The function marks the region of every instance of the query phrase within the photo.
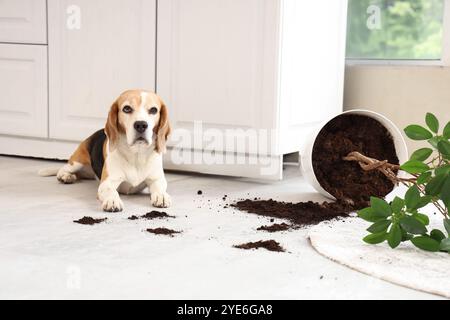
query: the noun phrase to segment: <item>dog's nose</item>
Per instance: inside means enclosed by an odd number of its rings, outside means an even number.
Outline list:
[[[143,121],[137,121],[134,123],[134,127],[136,131],[140,133],[144,133],[147,130],[148,126],[147,122]]]

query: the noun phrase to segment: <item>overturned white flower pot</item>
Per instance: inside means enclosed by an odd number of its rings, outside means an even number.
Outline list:
[[[330,122],[343,115],[357,115],[372,118],[385,127],[392,137],[394,144],[396,153],[399,160],[400,164],[406,162],[409,156],[405,140],[400,130],[394,123],[384,116],[378,113],[371,111],[358,109],[345,112],[324,122],[313,130],[307,139],[303,147],[301,154],[301,164],[303,175],[308,182],[320,193],[329,199],[336,200],[334,196],[329,193],[320,183],[314,171],[313,160],[313,154],[314,146],[319,135],[323,128]],[[383,158],[378,160],[384,160]]]

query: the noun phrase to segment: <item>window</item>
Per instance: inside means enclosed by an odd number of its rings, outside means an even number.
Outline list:
[[[347,39],[347,59],[352,60],[442,60],[443,54],[444,14],[445,0],[349,0]]]

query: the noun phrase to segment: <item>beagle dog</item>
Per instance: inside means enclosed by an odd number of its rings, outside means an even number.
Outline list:
[[[39,175],[44,176],[56,175],[60,183],[71,184],[81,178],[92,179],[96,177],[100,180],[97,197],[102,204],[103,210],[109,212],[123,211],[124,206],[119,194],[135,194],[148,187],[150,192],[151,204],[156,207],[170,207],[171,199],[167,191],[167,182],[164,175],[162,157],[170,130],[167,108],[159,96],[151,92],[142,90],[130,90],[121,94],[111,106],[105,128],[98,131],[82,142],[70,158],[67,164],[58,170],[42,170]]]

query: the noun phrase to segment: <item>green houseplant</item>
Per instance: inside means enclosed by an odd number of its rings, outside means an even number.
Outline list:
[[[411,155],[410,160],[400,166],[396,166],[383,161],[369,158],[357,153],[350,154],[345,160],[358,162],[364,170],[379,170],[395,183],[407,186],[408,190],[403,198],[397,197],[390,203],[381,198],[371,197],[370,206],[358,212],[358,216],[373,224],[366,230],[370,233],[363,240],[370,244],[378,244],[386,241],[392,249],[396,248],[403,242],[410,241],[417,247],[423,250],[435,252],[450,252],[450,221],[449,217],[450,197],[450,121],[441,131],[438,119],[429,112],[426,116],[427,128],[419,125],[410,125],[405,130],[406,135],[412,140],[429,142],[429,147],[418,149]],[[443,230],[436,229],[429,230],[430,218],[420,210],[429,204],[433,205],[435,209],[443,218]],[[396,173],[397,169],[408,173],[408,178],[400,178]]]

